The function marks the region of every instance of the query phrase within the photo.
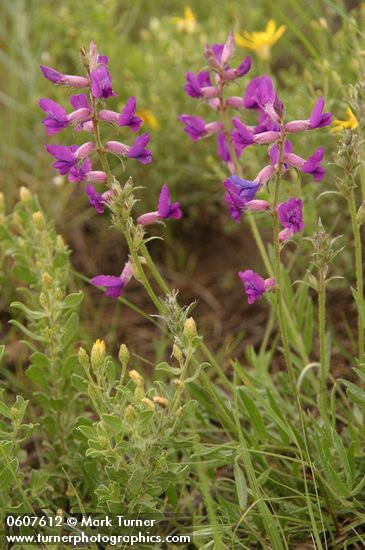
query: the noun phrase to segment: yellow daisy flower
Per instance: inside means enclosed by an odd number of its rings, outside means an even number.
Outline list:
[[[177,30],[181,32],[186,32],[192,35],[196,30],[197,26],[197,22],[195,14],[189,6],[184,7],[184,17],[172,17],[171,20],[176,26]]]
[[[346,129],[356,129],[358,126],[358,121],[356,117],[350,108],[351,107],[347,107],[346,110],[346,118],[343,120],[338,119],[333,121],[333,126],[331,129],[332,132],[339,132]]]
[[[276,22],[273,20],[269,20],[264,31],[250,33],[245,31],[241,34],[235,32],[235,41],[238,46],[252,50],[260,57],[266,61],[270,58],[271,47],[278,41],[286,30],[286,25],[281,25],[278,29]]]
[[[148,125],[151,129],[155,130],[159,130],[160,129],[160,125],[158,120],[154,114],[149,110],[141,110],[136,113],[137,117],[138,116],[142,119],[144,123]]]

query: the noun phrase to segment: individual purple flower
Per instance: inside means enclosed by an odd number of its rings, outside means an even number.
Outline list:
[[[89,86],[89,81],[87,78],[75,75],[66,75],[59,72],[49,67],[40,64],[40,68],[45,78],[54,83],[59,85],[63,85],[80,88],[87,87]]]
[[[112,82],[110,74],[107,65],[102,62],[99,66],[90,73],[91,85],[91,92],[94,97],[98,99],[102,98],[107,99],[113,96],[116,96],[112,89]]]
[[[127,283],[129,282],[133,275],[132,267],[130,262],[128,261],[119,277],[110,275],[100,275],[92,278],[90,282],[94,286],[102,286],[106,288],[105,295],[114,298],[118,298],[122,293]]]
[[[226,68],[223,74],[221,78],[225,81],[230,81],[242,77],[250,71],[252,64],[251,58],[250,56],[246,56],[246,57],[240,64],[236,69],[232,68]]]
[[[86,179],[87,174],[92,170],[92,166],[91,161],[87,156],[84,161],[78,167],[76,163],[76,165],[72,166],[69,172],[68,181],[72,183],[77,183],[82,181]]]
[[[112,191],[107,191],[102,194],[99,194],[92,185],[86,185],[85,191],[88,196],[90,205],[95,208],[96,212],[99,214],[103,214],[105,210],[105,205]]]
[[[309,120],[295,120],[290,122],[285,125],[286,132],[298,132],[313,129],[321,128],[329,125],[332,120],[332,116],[330,112],[324,113],[324,99],[321,95],[318,99],[313,108]]]
[[[294,234],[301,231],[304,227],[302,216],[302,203],[301,199],[292,198],[287,201],[279,205],[277,209],[278,217],[280,222],[284,228],[279,234],[279,238],[282,242],[288,239]]]
[[[272,121],[277,122],[283,109],[283,106],[277,95],[270,77],[266,75],[258,76],[251,80],[247,87],[244,97],[244,108],[251,109],[260,110],[269,115]]]
[[[206,85],[206,72],[204,71],[195,76],[192,72],[186,72],[186,78],[187,82],[184,89],[189,96],[193,98],[214,98],[218,96],[219,92],[218,88],[212,86],[209,79],[209,83],[210,84]],[[203,73],[203,77],[199,76]],[[209,72],[207,77],[209,78]]]
[[[143,164],[149,164],[152,160],[152,152],[144,147],[149,143],[150,137],[148,133],[144,133],[137,137],[133,145],[129,148],[128,155],[129,158],[133,158],[139,162]]]
[[[147,213],[142,215],[138,217],[137,222],[142,225],[149,225],[158,221],[170,218],[173,219],[179,219],[182,217],[182,213],[179,202],[172,203],[170,197],[170,192],[167,184],[164,184],[161,189],[158,202],[158,207],[157,211]]]
[[[240,156],[245,148],[250,145],[254,143],[254,137],[251,131],[247,127],[247,126],[240,121],[237,117],[233,117],[232,122],[236,130],[231,133],[232,141]]]
[[[47,118],[43,119],[42,122],[46,128],[46,133],[50,136],[55,134],[59,132],[68,126],[69,122],[66,111],[63,106],[48,98],[44,98],[39,100],[39,105],[46,114]]]
[[[221,160],[227,163],[231,162],[231,157],[230,153],[226,136],[224,132],[219,132],[217,135],[217,150],[219,157],[220,155]]]
[[[325,174],[325,169],[321,165],[324,155],[324,147],[319,147],[311,157],[306,160],[299,156],[293,153],[289,153],[284,155],[284,160],[296,169],[300,170],[305,173],[311,174],[316,181],[321,181]]]
[[[203,118],[184,114],[177,117],[185,126],[184,131],[187,133],[191,140],[196,141],[204,137],[218,132],[223,129],[223,124],[217,121],[209,123],[206,123]]]
[[[67,174],[73,167],[77,165],[78,160],[75,154],[79,146],[75,145],[68,146],[58,145],[45,145],[46,150],[57,160],[53,165],[59,172],[62,176],[63,175]]]
[[[236,175],[234,175],[224,181],[223,185],[227,192],[224,197],[224,199],[229,209],[232,219],[237,223],[239,222],[243,212],[249,201],[254,199],[260,187],[259,182],[247,180],[241,178]]]
[[[248,304],[253,304],[256,300],[260,299],[265,292],[271,290],[275,288],[275,279],[272,278],[264,279],[262,277],[252,270],[238,271],[238,275],[242,282],[244,286],[245,291],[247,298]]]
[[[136,100],[134,96],[129,97],[123,109],[121,114],[118,119],[118,126],[128,126],[134,133],[138,130],[143,123],[142,119],[138,116],[135,116],[136,108]]]

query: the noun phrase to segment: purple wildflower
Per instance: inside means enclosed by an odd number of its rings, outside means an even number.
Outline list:
[[[107,191],[102,194],[99,194],[92,185],[86,185],[85,191],[88,196],[90,205],[95,208],[96,212],[99,214],[103,214],[105,210],[105,205],[109,196],[111,192]]]
[[[138,130],[143,123],[142,119],[138,116],[135,116],[136,106],[136,100],[134,96],[129,97],[121,114],[118,119],[118,126],[129,126],[132,131],[135,132]]]
[[[271,290],[275,287],[275,279],[271,278],[265,280],[255,272],[252,270],[238,271],[238,275],[242,282],[244,286],[245,291],[247,298],[248,304],[253,304],[257,300],[261,298],[266,291]]]
[[[185,124],[184,130],[189,136],[191,140],[196,141],[204,137],[218,132],[223,129],[223,125],[221,122],[215,121],[207,124],[204,119],[200,117],[183,114],[183,115],[178,116],[178,119]]]
[[[332,120],[332,116],[330,112],[323,113],[324,107],[324,99],[321,95],[318,99],[313,108],[309,120],[295,120],[290,122],[285,125],[286,132],[298,132],[313,129],[321,128],[329,125]]]
[[[144,214],[138,217],[137,222],[142,225],[149,225],[158,221],[170,218],[173,219],[179,219],[182,217],[182,213],[179,202],[171,203],[170,192],[167,184],[164,184],[161,189],[158,202],[158,207],[157,211]]]
[[[150,137],[148,133],[144,133],[137,137],[137,138],[133,145],[129,148],[128,155],[129,158],[134,158],[139,162],[143,164],[149,164],[152,160],[152,152],[144,147],[149,143]]]
[[[90,73],[91,83],[91,92],[94,97],[99,99],[100,98],[107,99],[113,96],[116,96],[112,89],[112,82],[110,74],[107,65],[102,62],[97,68]]]
[[[324,155],[324,147],[319,147],[312,156],[305,160],[301,157],[293,153],[289,153],[284,155],[284,160],[292,166],[301,171],[305,173],[312,174],[313,178],[317,181],[321,181],[325,174],[325,170],[320,164],[323,159]]]
[[[56,158],[56,162],[53,165],[59,172],[62,176],[63,175],[67,174],[73,167],[77,165],[77,156],[76,158],[75,153],[79,147],[76,145],[67,146],[57,145],[45,145],[46,150],[54,157]]]
[[[233,117],[232,120],[233,124],[236,129],[236,131],[231,132],[232,141],[239,154],[240,155],[245,148],[250,145],[254,143],[254,137],[252,133],[237,117]]]
[[[279,205],[277,210],[280,223],[281,223],[284,228],[279,234],[279,239],[283,241],[287,240],[295,233],[300,232],[304,228],[304,224],[302,218],[302,203],[301,199],[292,198],[287,201]]]
[[[79,94],[75,95],[70,96],[70,102],[74,109],[76,110],[84,108],[89,109],[90,113],[91,111],[87,95],[85,94]]]
[[[78,168],[77,164],[73,166],[72,166],[69,172],[68,181],[72,183],[77,183],[82,181],[86,179],[87,175],[91,170],[92,169],[92,165],[90,160],[87,156]]]
[[[55,134],[59,132],[63,129],[68,126],[69,122],[66,111],[64,107],[52,100],[47,98],[39,99],[39,105],[46,114],[47,118],[43,119],[42,122],[46,128],[46,133],[50,136]]]
[[[69,86],[74,87],[88,87],[89,81],[87,78],[75,75],[66,75],[59,72],[49,67],[40,64],[40,68],[45,78],[52,82],[56,84]]]
[[[283,106],[276,93],[270,76],[264,75],[262,76],[258,76],[251,80],[247,87],[244,99],[244,108],[251,109],[260,110],[269,115],[272,121],[277,122],[279,118],[279,114],[282,112]]]
[[[232,219],[237,223],[239,222],[242,214],[248,202],[254,199],[256,194],[260,187],[260,184],[256,182],[239,178],[236,174],[224,181],[223,185],[227,192],[224,197],[224,199],[229,209]]]
[[[128,261],[119,277],[110,275],[100,275],[95,277],[90,280],[91,284],[95,286],[101,286],[106,287],[105,295],[114,298],[118,298],[122,293],[127,283],[129,282],[133,275],[132,267],[130,262]]]

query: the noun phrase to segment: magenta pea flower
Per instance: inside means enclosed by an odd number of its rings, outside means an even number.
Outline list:
[[[134,133],[140,128],[143,123],[142,119],[138,116],[135,116],[136,108],[136,98],[133,96],[129,97],[123,109],[121,114],[118,119],[118,125],[122,127],[123,126],[128,126]]]
[[[283,105],[277,95],[270,77],[266,75],[258,76],[251,80],[247,87],[244,97],[244,107],[247,109],[252,109],[262,111],[271,118],[272,121],[276,123],[283,109]]]
[[[248,304],[253,304],[256,300],[260,299],[265,292],[274,289],[276,283],[274,278],[263,279],[262,277],[252,270],[238,271],[238,275],[242,282],[244,286],[245,291],[247,298]]]
[[[83,88],[89,86],[89,81],[87,78],[75,75],[67,75],[63,74],[56,70],[44,65],[40,65],[40,68],[45,78],[50,81],[58,85],[63,85],[78,88]]]
[[[94,149],[94,142],[87,142],[79,147],[76,145],[67,146],[59,145],[45,145],[46,150],[57,160],[53,165],[59,172],[62,175],[69,173],[72,168],[77,167],[78,162],[84,160]]]
[[[86,177],[88,173],[92,170],[92,167],[91,160],[87,157],[78,167],[76,163],[74,166],[72,166],[69,172],[68,181],[72,183],[77,183],[83,181]]]
[[[92,185],[86,185],[85,191],[88,197],[90,205],[95,208],[96,212],[99,214],[103,214],[105,210],[105,205],[107,201],[111,194],[111,191],[107,191],[102,194],[99,194]]]
[[[69,122],[66,111],[64,107],[52,100],[47,98],[39,99],[39,105],[46,114],[47,118],[43,119],[42,122],[46,128],[46,131],[49,136],[53,135],[59,132],[68,126]]]
[[[192,116],[184,114],[177,117],[185,126],[184,130],[192,141],[196,141],[206,136],[214,134],[222,130],[224,125],[220,122],[216,121],[210,123],[206,123],[203,118],[196,116]]]
[[[158,207],[157,211],[147,213],[142,215],[137,218],[137,222],[141,225],[149,225],[158,221],[170,218],[178,220],[182,217],[182,213],[179,202],[171,203],[170,192],[167,184],[164,184],[161,189],[158,202]]]
[[[312,156],[311,156],[306,160],[299,156],[293,153],[289,153],[284,155],[284,160],[292,166],[297,169],[305,173],[311,174],[316,181],[321,181],[324,176],[326,171],[321,165],[324,155],[324,147],[319,147]]]
[[[105,295],[114,298],[118,298],[122,293],[127,283],[129,282],[133,275],[132,265],[128,260],[120,276],[104,275],[100,275],[92,278],[90,281],[93,286],[102,286],[106,288]]]
[[[149,164],[152,160],[152,152],[144,147],[149,143],[150,137],[148,133],[144,133],[137,137],[133,145],[129,148],[128,153],[128,158],[133,158],[139,162],[143,164]]]
[[[321,128],[329,125],[332,120],[332,116],[330,112],[324,113],[324,99],[321,95],[316,102],[313,108],[309,120],[295,120],[290,122],[285,125],[286,132],[298,132],[306,130]]]
[[[186,78],[187,82],[184,89],[189,96],[193,98],[214,98],[219,95],[219,91],[217,87],[212,86],[209,75],[209,72],[205,71],[200,71],[196,77],[192,72],[186,72]]]
[[[258,201],[254,200],[257,193],[261,186],[259,182],[242,179],[236,175],[234,175],[224,181],[223,185],[227,192],[224,196],[224,199],[229,209],[230,214],[233,220],[238,224],[245,209],[264,210],[269,209],[269,203],[266,201]]]
[[[232,122],[236,130],[231,133],[232,141],[239,155],[241,155],[242,151],[248,146],[254,143],[254,136],[252,132],[248,129],[246,125],[241,122],[237,117],[233,117]]]
[[[112,91],[112,82],[110,74],[107,66],[105,63],[101,63],[90,73],[91,85],[91,92],[94,97],[98,99],[102,98],[107,99],[113,96],[118,95]]]
[[[301,199],[292,198],[287,201],[279,205],[277,209],[278,217],[280,222],[284,228],[279,234],[279,239],[282,241],[286,241],[294,234],[301,231],[304,227],[302,216],[302,203]]]

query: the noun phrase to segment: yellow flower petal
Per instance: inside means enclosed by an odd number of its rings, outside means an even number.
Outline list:
[[[348,106],[346,109],[346,117],[344,120],[338,119],[333,121],[333,124],[331,130],[333,132],[339,132],[346,129],[356,129],[358,126],[358,121],[356,117],[352,111]]]

